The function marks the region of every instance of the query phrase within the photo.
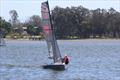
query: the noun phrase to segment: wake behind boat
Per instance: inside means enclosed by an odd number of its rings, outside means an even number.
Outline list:
[[[50,11],[48,1],[47,2],[43,2],[41,6],[42,21],[42,26],[45,39],[47,43],[49,55],[50,60],[51,59],[53,59],[54,63],[45,65],[43,65],[43,68],[48,69],[65,70],[65,60],[69,61],[67,60],[69,59],[65,59],[63,60],[61,56],[60,51],[58,46],[57,41],[55,37],[54,31],[51,19]]]

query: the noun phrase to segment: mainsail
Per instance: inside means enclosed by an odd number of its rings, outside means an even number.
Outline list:
[[[53,57],[54,61],[54,63],[61,62],[62,62],[62,60],[59,48],[58,47],[54,32],[54,31],[51,20],[50,12],[49,8],[48,1],[47,2],[43,2],[41,6],[42,21],[42,26],[44,34],[44,36],[46,40],[48,47],[48,51],[51,57]]]

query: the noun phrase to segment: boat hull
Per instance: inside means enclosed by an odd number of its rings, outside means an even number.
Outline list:
[[[65,70],[65,65],[61,64],[51,64],[49,65],[43,65],[44,70],[45,69],[49,69],[60,70]]]

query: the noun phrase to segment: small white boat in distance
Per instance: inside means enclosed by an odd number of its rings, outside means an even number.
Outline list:
[[[0,46],[5,46],[6,44],[4,38],[3,39],[1,35],[0,38]]]

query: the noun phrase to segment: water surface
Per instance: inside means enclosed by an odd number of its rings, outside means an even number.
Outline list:
[[[52,63],[54,61],[48,59],[48,55],[46,43],[45,41],[17,41],[13,40],[11,41],[7,41],[7,42],[6,46],[1,46],[0,49],[0,80],[120,80],[120,40],[91,40],[87,39],[89,40],[62,40],[58,41],[58,42],[62,56],[64,56],[64,54],[68,54],[70,58],[70,62],[68,66],[66,66],[66,70],[62,71],[56,71],[47,69],[43,69],[41,66],[44,64]]]

